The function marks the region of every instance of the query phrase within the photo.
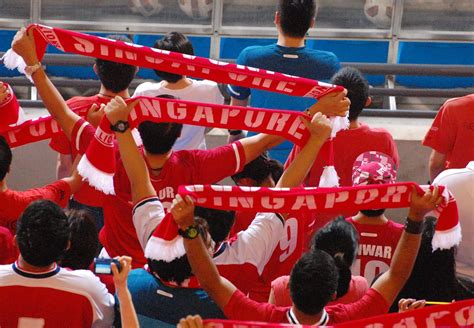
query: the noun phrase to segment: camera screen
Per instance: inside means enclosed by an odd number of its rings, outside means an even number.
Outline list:
[[[111,272],[110,263],[96,263],[95,268],[95,272],[98,274],[111,274]]]

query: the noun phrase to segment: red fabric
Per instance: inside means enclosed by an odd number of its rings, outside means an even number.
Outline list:
[[[63,51],[143,67],[162,70],[167,72],[205,79],[210,79],[217,82],[265,90],[295,96],[303,96],[316,98],[333,91],[342,91],[342,87],[338,87],[317,81],[275,72],[228,63],[200,57],[160,50],[144,46],[131,44],[76,32],[37,24],[28,25],[28,29],[35,29],[36,51],[40,60],[44,54],[47,43]]]
[[[287,316],[287,312],[291,307],[280,307],[267,303],[259,303],[250,299],[237,289],[224,309],[224,313],[227,318],[231,320],[256,321],[283,323],[289,323]],[[329,316],[329,320],[328,324],[334,324],[384,314],[388,312],[389,306],[381,294],[373,289],[369,289],[361,299],[354,303],[348,304],[341,304],[330,306],[326,306],[325,308]]]
[[[398,168],[399,164],[399,158],[396,144],[388,131],[381,128],[372,128],[362,123],[359,128],[340,131],[333,140],[334,154],[334,166],[340,178],[339,182],[341,187],[348,186],[352,186],[352,166],[358,155],[367,151],[378,151],[389,155],[395,162]],[[306,186],[318,186],[321,175],[329,157],[329,144],[327,141],[320,151],[305,181]],[[285,165],[286,168],[295,158],[297,154],[301,151],[301,147],[295,146],[292,150]]]
[[[463,97],[447,100],[437,114],[430,129],[427,133],[422,143],[425,146],[431,147],[438,152],[446,155],[446,168],[465,168],[469,162],[474,159],[474,94]]]
[[[85,155],[91,163],[93,163],[96,168],[103,172],[110,174],[114,174],[115,170],[115,155],[116,151],[115,146],[115,134],[111,129],[111,125],[109,121],[106,116],[104,116],[95,132],[95,136],[88,147]]]
[[[351,280],[347,294],[342,297],[335,300],[329,303],[328,302],[328,306],[340,304],[349,304],[357,301],[362,298],[369,288],[367,280],[363,277],[353,275]],[[287,276],[282,276],[274,280],[271,285],[272,287],[275,302],[273,303],[277,306],[282,306],[287,307],[292,305],[292,301],[290,296],[289,285],[289,275],[285,275]]]
[[[66,207],[69,199],[71,191],[69,185],[65,182],[60,180],[40,188],[31,189],[24,191],[17,191],[7,190],[4,192],[0,192],[0,226],[7,227],[14,235],[16,231],[16,223],[19,217],[26,207],[33,201],[41,199],[47,199],[57,203],[62,207]]]
[[[352,217],[345,219],[349,222],[354,225],[359,234],[359,245],[357,258],[352,268],[353,274],[365,277],[370,284],[378,274],[388,270],[397,245],[403,231],[403,225],[388,220],[386,224],[360,224],[354,221]]]
[[[0,265],[5,264],[9,264],[14,262],[18,256],[18,250],[13,241],[13,236],[9,230],[5,227],[0,227]]]
[[[19,117],[19,113],[20,107],[16,97],[11,88],[7,83],[3,82],[9,93],[5,99],[0,103],[0,115],[2,119],[0,121],[0,131],[5,130],[3,129],[8,129],[8,126],[17,123]]]

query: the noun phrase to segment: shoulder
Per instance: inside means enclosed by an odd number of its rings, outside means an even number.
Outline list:
[[[198,89],[200,89],[208,91],[219,90],[218,88],[218,84],[216,82],[208,80],[193,80],[193,88]]]
[[[79,96],[73,97],[66,101],[67,105],[72,109],[91,104],[100,102],[99,99],[98,95],[97,95],[87,97]]]
[[[391,229],[392,231],[401,232],[401,231],[404,227],[405,226],[401,224],[393,221],[392,220],[388,220],[388,222],[387,227]]]
[[[276,48],[274,43],[270,45],[262,46],[249,46],[242,50],[238,57],[238,63],[242,64],[246,64],[241,62],[241,60],[251,61],[254,60],[259,60],[264,59],[266,55],[271,55],[275,52]]]
[[[134,96],[139,96],[148,95],[149,93],[153,93],[158,92],[161,88],[161,83],[153,82],[145,82],[139,85],[138,85],[134,93]]]
[[[454,108],[464,108],[469,107],[470,109],[474,108],[474,94],[471,94],[466,96],[448,99],[443,105],[441,109],[450,110]]]

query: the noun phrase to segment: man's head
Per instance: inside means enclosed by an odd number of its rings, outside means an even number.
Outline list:
[[[327,253],[318,249],[313,249],[303,254],[296,263],[291,272],[289,285],[290,289],[290,295],[293,302],[297,309],[307,315],[315,315],[321,312],[327,303],[333,299],[337,290],[338,280],[338,270],[333,258]]]
[[[267,154],[263,154],[258,157],[245,165],[242,171],[236,174],[232,175],[232,178],[235,183],[240,186],[251,186],[270,187],[274,187],[280,178],[283,172],[283,165],[279,161],[269,158]]]
[[[349,121],[356,121],[364,107],[369,106],[371,102],[371,98],[369,96],[369,86],[367,81],[364,77],[360,71],[355,68],[351,67],[344,67],[337,72],[331,79],[331,83],[339,85],[344,87],[348,90],[347,97],[350,99],[351,103],[349,111]]]
[[[182,123],[173,123],[167,122],[157,123],[149,121],[145,121],[139,124],[138,129],[141,138],[145,149],[148,154],[157,155],[167,154],[172,148],[177,139],[181,136],[181,132],[183,127]],[[171,95],[164,94],[156,96],[160,98],[177,99],[177,98]]]
[[[161,39],[156,41],[153,47],[157,49],[169,51],[191,55],[194,55],[194,50],[192,45],[188,38],[182,34],[178,32],[170,32]],[[158,70],[154,70],[157,76],[166,81],[172,83],[177,82],[184,77],[182,75],[174,74]]]
[[[134,78],[138,70],[139,69],[135,66],[119,63],[101,59],[96,59],[94,67],[94,70],[98,76],[103,86],[108,90],[114,93],[118,93],[127,89]],[[124,36],[118,35],[110,35],[106,37],[110,39],[131,43],[133,42],[130,39]]]
[[[63,210],[56,204],[48,200],[40,200],[32,203],[27,207],[20,217],[17,224],[17,232],[15,239],[20,251],[22,258],[29,264],[38,267],[46,267],[57,261],[64,253],[68,247],[70,233],[68,219]]]
[[[206,221],[208,226],[208,230],[210,235],[212,239],[216,244],[220,243],[226,239],[229,234],[232,227],[235,221],[235,212],[233,211],[220,210],[207,208],[196,206],[194,211],[195,217],[200,218]]]
[[[12,160],[12,153],[10,148],[7,142],[4,137],[0,136],[0,181],[3,181],[6,175],[9,173]]]
[[[361,154],[357,157],[353,164],[352,173],[353,186],[376,184],[391,184],[396,182],[397,172],[396,164],[391,157],[381,152],[373,151],[369,151]],[[380,216],[384,213],[385,209],[369,209],[365,210],[361,210],[361,213],[368,217],[376,217]]]
[[[308,30],[313,26],[316,12],[316,0],[278,0],[277,11],[275,18],[275,23],[280,26],[282,34],[289,37],[298,38],[304,38]]]
[[[65,253],[60,262],[61,266],[76,270],[81,269],[87,270],[93,261],[94,258],[97,253],[99,243],[97,229],[96,225],[92,217],[86,211],[78,210],[70,210],[67,215],[70,229],[70,248]]]

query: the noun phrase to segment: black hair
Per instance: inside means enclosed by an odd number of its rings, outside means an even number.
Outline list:
[[[167,122],[157,123],[150,121],[145,121],[139,124],[138,129],[144,147],[147,152],[151,154],[165,154],[171,150],[176,140],[180,137],[183,126],[181,123],[173,123]],[[175,96],[167,94],[162,94],[157,96],[158,98],[179,99]]]
[[[127,89],[134,78],[136,73],[136,66],[125,64],[107,60],[97,58],[95,62],[97,69],[97,74],[103,86],[114,93],[118,93]],[[128,37],[121,35],[109,35],[105,37],[107,38],[124,42],[133,43]]]
[[[280,26],[284,35],[297,38],[304,38],[315,17],[316,8],[316,4],[315,0],[279,0],[277,10],[280,16]]]
[[[313,237],[311,244],[312,249],[319,249],[325,251],[334,258],[336,266],[338,267],[339,273],[339,278],[337,290],[337,298],[344,296],[348,291],[351,279],[351,271],[350,269],[356,257],[358,245],[358,233],[352,224],[348,222],[342,217],[339,217],[329,222],[319,230],[316,233]]]
[[[6,140],[3,136],[0,136],[0,181],[4,180],[5,177],[10,170],[10,168],[12,160],[12,153],[11,149]]]
[[[456,275],[456,264],[455,260],[456,250],[456,246],[448,249],[433,251],[431,243],[435,232],[436,219],[432,217],[427,217],[425,223],[421,243],[412,272],[408,280],[391,307],[391,312],[398,312],[398,301],[402,298],[407,298],[424,299],[432,301],[439,301],[450,302],[453,300],[460,300],[474,298],[473,290],[468,288]]]
[[[275,183],[279,180],[284,171],[283,166],[278,160],[270,159],[266,153],[259,156],[255,159],[245,165],[242,171],[231,176],[234,182],[238,183],[238,180],[245,178],[250,178],[256,182],[256,186],[260,186],[266,178],[267,178],[271,175],[272,178]]]
[[[384,214],[385,210],[386,209],[376,209],[374,210],[361,210],[360,212],[364,215],[368,217],[378,217]]]
[[[46,267],[57,261],[64,253],[68,245],[69,239],[69,228],[67,216],[61,208],[53,202],[48,200],[39,200],[30,204],[25,210],[20,217],[17,224],[17,240],[21,256],[28,264],[39,267]]]
[[[313,249],[303,254],[291,271],[289,285],[291,299],[297,309],[307,315],[315,315],[322,311],[326,304],[331,301],[333,294],[336,292],[338,283],[338,270],[332,256],[322,250],[316,249]]]
[[[226,239],[235,221],[235,212],[233,211],[222,210],[206,208],[204,207],[196,206],[194,214],[195,216],[203,219],[207,222],[209,229],[209,233],[212,239],[216,243],[220,243]]]
[[[148,258],[147,261],[149,268],[153,274],[157,275],[159,279],[170,282],[174,282],[180,286],[185,280],[189,278],[193,275],[191,266],[189,262],[186,254],[178,258],[177,258],[170,262],[167,262],[163,260],[156,260]],[[195,222],[199,227],[203,233],[202,234],[205,243],[207,243],[207,232],[209,228],[206,221],[196,217]]]
[[[83,210],[69,210],[67,214],[70,231],[70,248],[65,253],[60,262],[60,265],[74,270],[83,269],[88,269],[97,253],[99,242],[96,224],[94,220],[88,212]]]
[[[156,41],[153,47],[157,49],[165,50],[180,53],[191,55],[194,55],[194,50],[192,44],[186,36],[178,32],[171,32],[165,35],[164,35],[162,39]],[[172,83],[176,82],[183,78],[182,75],[170,73],[158,70],[154,70],[157,76],[166,81]]]
[[[349,110],[349,120],[353,121],[357,119],[365,106],[369,95],[369,86],[368,82],[363,75],[359,70],[353,67],[344,67],[339,70],[331,79],[331,83],[339,85],[344,87],[348,90],[347,96],[351,102]]]

